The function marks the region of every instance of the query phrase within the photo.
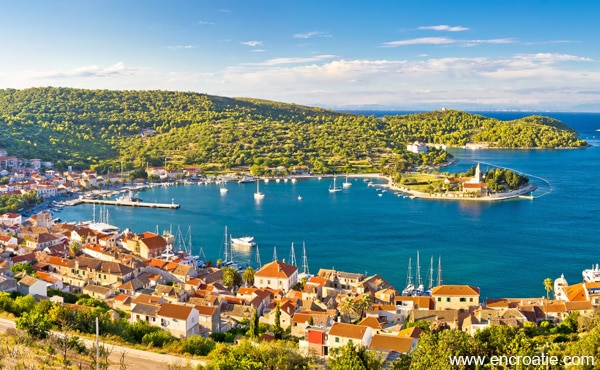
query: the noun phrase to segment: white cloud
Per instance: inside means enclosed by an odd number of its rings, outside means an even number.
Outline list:
[[[196,22],[201,25],[214,25],[215,23],[203,20]]]
[[[423,45],[445,45],[454,44],[460,46],[474,46],[484,44],[507,44],[516,42],[511,38],[488,39],[476,40],[464,40],[441,37],[425,37],[423,38],[418,38],[394,41],[381,44],[382,47],[396,47],[400,46]]]
[[[466,31],[470,29],[465,27],[459,26],[439,25],[435,25],[437,26],[423,26],[418,28],[418,29],[423,30],[446,31],[451,32],[455,32]]]
[[[593,60],[589,58],[565,54],[541,53],[534,54],[519,54],[515,55],[515,59],[525,60],[535,62],[539,62],[545,64],[562,62],[569,61],[586,62],[590,62]]]
[[[241,42],[241,44],[242,44],[253,47],[260,46],[262,46],[263,42],[261,41],[247,41],[245,42]]]
[[[292,36],[295,38],[301,39],[305,39],[317,37],[332,37],[332,35],[326,32],[316,31],[310,31],[312,32],[295,34]]]
[[[267,60],[263,62],[257,63],[246,63],[243,65],[252,66],[273,66],[285,64],[296,64],[309,63],[326,60],[332,59],[337,57],[334,55],[318,55],[311,57],[287,57],[275,58]]]
[[[69,70],[0,72],[0,78],[6,87],[22,88],[32,86],[64,86],[99,89],[158,89],[188,91],[198,91],[221,96],[243,96],[329,107],[378,105],[391,107],[444,106],[460,109],[468,104],[487,104],[497,107],[567,107],[579,104],[599,104],[600,72],[590,58],[575,55],[556,53],[513,54],[502,57],[460,57],[432,58],[424,56],[414,60],[396,59],[343,59],[338,56],[326,54],[307,57],[293,57],[268,59],[261,63],[234,65],[206,73],[184,70],[170,72],[138,66],[132,68],[121,62],[108,66],[90,65]]]
[[[388,42],[382,44],[383,47],[392,47],[414,45],[429,44],[433,45],[448,44],[456,43],[456,40],[442,37],[428,37],[424,38],[419,38],[403,40]]]
[[[435,104],[460,108],[457,104],[487,104],[499,106],[523,106],[529,104],[544,104],[544,107],[572,105],[599,101],[597,95],[587,91],[596,91],[600,81],[600,72],[591,69],[583,72],[572,65],[562,65],[561,61],[574,61],[580,65],[590,59],[570,55],[554,54],[512,55],[500,58],[485,57],[467,58],[432,58],[424,60],[369,60],[365,59],[347,60],[331,56],[316,58],[276,58],[257,65],[244,64],[227,68],[214,83],[204,83],[203,86],[212,86],[218,94],[228,96],[247,96],[312,105],[333,106],[378,104],[399,106]],[[584,92],[574,96],[573,91]]]
[[[168,47],[169,49],[174,50],[188,49],[192,49],[197,48],[197,46],[191,45],[174,45],[176,46],[172,46]]]

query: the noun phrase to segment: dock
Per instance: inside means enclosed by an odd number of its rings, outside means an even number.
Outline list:
[[[67,202],[68,205],[77,205],[82,203],[104,205],[122,206],[133,207],[157,208],[166,209],[176,209],[180,208],[180,204],[170,203],[150,203],[146,202],[126,201],[105,200],[91,199],[78,199]]]

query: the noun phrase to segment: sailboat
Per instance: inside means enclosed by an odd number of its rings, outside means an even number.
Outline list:
[[[333,179],[333,183],[329,188],[329,193],[333,193],[342,191],[342,188],[336,186],[336,177],[334,174]]]
[[[257,186],[257,189],[255,193],[254,194],[254,199],[257,200],[262,200],[264,197],[265,196],[264,193],[261,193],[259,187],[259,181],[258,178],[256,182]]]
[[[222,262],[222,266],[225,267],[225,266],[232,267],[239,271],[243,271],[242,267],[233,261],[233,250],[231,249],[230,240],[230,236],[228,235],[227,226],[225,226],[224,243],[224,259]]]
[[[221,181],[220,190],[220,195],[224,195],[227,194],[228,190],[229,189],[225,187],[225,181]]]
[[[412,281],[412,267],[411,258],[409,257],[408,267],[407,272],[407,283],[405,288],[402,292],[403,297],[404,296],[411,296],[414,290],[414,285]]]
[[[346,174],[346,179],[344,183],[342,185],[344,189],[348,188],[352,186],[352,183],[348,181],[348,174]]]
[[[416,287],[413,293],[413,295],[417,295],[418,296],[423,295],[424,291],[424,286],[422,282],[420,271],[419,251],[417,251],[417,264],[416,269],[417,267],[416,274],[416,282],[415,280]]]

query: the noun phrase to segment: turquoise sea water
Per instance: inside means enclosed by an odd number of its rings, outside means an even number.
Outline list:
[[[319,268],[333,268],[344,271],[381,275],[401,291],[406,284],[408,259],[412,257],[414,275],[417,250],[421,258],[421,275],[425,281],[428,273],[430,257],[434,255],[436,275],[438,256],[442,258],[444,283],[480,286],[482,298],[491,297],[545,296],[543,281],[546,277],[557,278],[562,272],[570,283],[581,282],[581,271],[600,261],[600,174],[600,114],[544,113],[575,127],[593,146],[587,149],[567,150],[451,150],[459,162],[446,171],[460,172],[480,161],[483,169],[489,165],[511,168],[530,175],[531,181],[540,188],[534,195],[543,195],[533,200],[514,200],[490,203],[422,200],[399,197],[389,191],[382,194],[361,179],[352,179],[352,188],[333,194],[327,192],[332,180],[327,178],[260,184],[266,198],[257,204],[253,198],[254,185],[229,183],[227,195],[221,196],[217,185],[190,185],[146,190],[139,195],[144,201],[169,203],[173,200],[182,206],[177,210],[142,209],[123,207],[107,207],[112,224],[138,232],[181,228],[184,235],[191,226],[195,254],[202,247],[208,258],[214,260],[223,257],[223,237],[225,225],[233,236],[253,235],[258,243],[262,264],[272,260],[275,247],[279,259],[289,260],[290,247],[293,241],[298,265],[302,265],[302,244],[305,242],[310,273],[316,273]],[[58,216],[67,221],[92,219],[92,205],[81,205],[64,209]],[[256,266],[254,252],[234,252],[235,261]],[[490,116],[511,120],[530,113],[485,113]]]

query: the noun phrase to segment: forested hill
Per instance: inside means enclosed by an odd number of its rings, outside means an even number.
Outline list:
[[[59,168],[69,165],[83,169],[93,164],[111,164],[115,167],[123,161],[127,168],[168,163],[172,165],[196,164],[222,169],[254,166],[259,168],[280,166],[307,165],[319,172],[339,170],[379,169],[382,164],[402,162],[403,166],[442,161],[443,157],[436,153],[426,157],[406,152],[406,145],[416,140],[453,145],[463,145],[468,142],[489,142],[491,146],[508,147],[578,147],[587,145],[576,137],[576,133],[560,122],[547,117],[529,117],[514,121],[506,122],[458,111],[435,112],[379,118],[347,114],[323,109],[254,99],[235,99],[196,93],[161,91],[126,91],[90,90],[48,87],[19,90],[10,89],[0,90],[0,147],[20,158],[39,158],[56,162]]]

